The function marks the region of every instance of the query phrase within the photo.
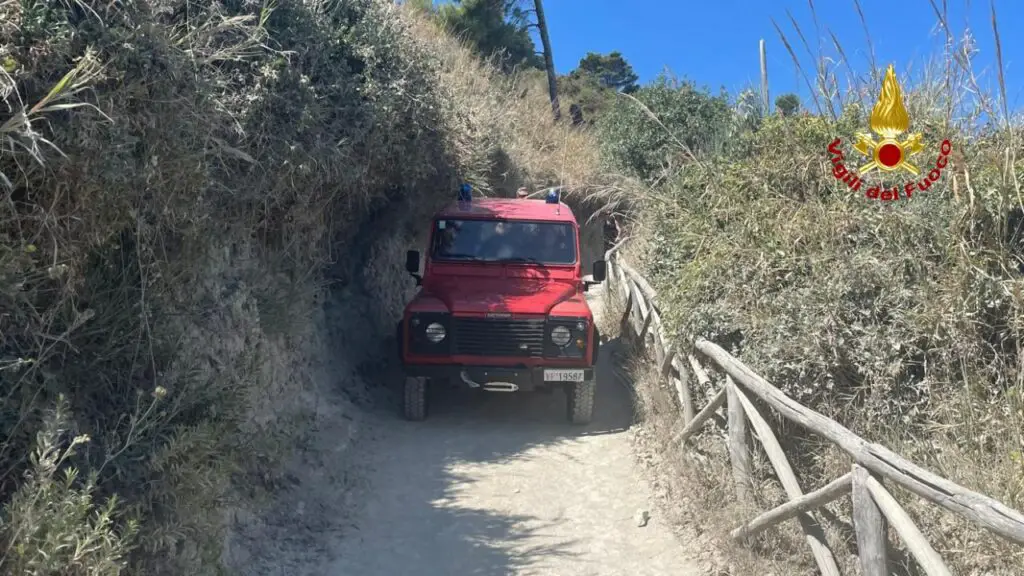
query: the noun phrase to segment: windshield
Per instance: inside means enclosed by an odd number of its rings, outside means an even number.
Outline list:
[[[487,220],[464,220],[440,219],[435,222],[432,251],[432,258],[436,260],[503,261],[525,262],[560,265],[571,265],[576,263],[576,245],[573,227],[570,223]]]

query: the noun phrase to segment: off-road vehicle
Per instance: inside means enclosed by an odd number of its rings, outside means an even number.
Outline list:
[[[580,228],[571,209],[553,191],[544,199],[474,199],[464,190],[459,201],[436,213],[432,220],[423,274],[419,275],[421,255],[415,249],[407,253],[406,268],[420,288],[406,307],[397,328],[398,351],[405,374],[402,413],[409,420],[423,420],[427,414],[427,389],[432,383],[445,382],[489,392],[516,393],[562,389],[567,393],[568,419],[578,425],[591,421],[595,392],[595,373],[600,337],[584,292],[605,279],[605,261],[594,261],[591,275],[582,276]]]

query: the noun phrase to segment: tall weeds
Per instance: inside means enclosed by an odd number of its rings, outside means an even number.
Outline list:
[[[942,57],[911,78],[902,78],[913,131],[922,133],[931,151],[946,137],[954,144],[954,160],[939,183],[909,199],[885,203],[851,191],[834,177],[826,148],[837,136],[847,143],[865,127],[881,84],[878,69],[858,75],[842,55],[850,53],[830,31],[814,30],[819,37],[827,34],[835,54],[814,53],[814,41],[791,14],[792,33],[775,27],[817,102],[813,115],[765,118],[752,126],[745,118],[737,146],[692,162],[682,147],[676,152],[682,163],[656,191],[663,201],[636,214],[643,241],[633,248],[664,298],[673,332],[683,341],[699,336],[721,343],[794,398],[955,481],[1024,510],[1024,402],[1024,354],[1020,346],[1024,313],[1022,226],[1024,207],[1019,200],[1021,119],[1011,117],[1005,94],[998,20],[992,8],[991,31],[996,43],[998,91],[988,94],[973,67],[973,32],[953,33],[941,3],[934,10],[946,40]],[[1015,574],[1024,559],[1022,552],[907,494],[899,494],[942,555],[965,573]],[[820,486],[847,469],[850,462],[801,430],[779,422],[780,434],[805,486]],[[814,70],[804,69],[797,46],[815,58]],[[850,511],[836,505],[831,509],[839,527]],[[803,554],[800,538],[792,538],[792,554]],[[846,87],[837,88],[845,70]],[[837,528],[836,539],[850,536]]]
[[[530,78],[504,79],[430,25],[384,0],[197,2],[158,0],[130,3],[0,0],[0,325],[0,551],[0,572],[35,574],[200,574],[218,572],[226,509],[246,494],[266,495],[302,424],[322,345],[321,306],[330,289],[325,270],[346,290],[377,289],[391,296],[373,311],[383,334],[408,285],[399,258],[423,217],[465,179],[491,194],[561,181],[585,190],[597,163],[587,136],[550,125]]]

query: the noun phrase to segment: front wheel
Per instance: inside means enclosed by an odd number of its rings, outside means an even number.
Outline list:
[[[575,383],[568,385],[566,390],[568,398],[567,407],[567,416],[570,422],[579,425],[591,423],[596,387],[596,382],[592,380],[588,381]]]
[[[406,377],[403,392],[403,404],[402,409],[404,418],[411,421],[421,421],[425,419],[427,414],[427,379],[420,377]]]

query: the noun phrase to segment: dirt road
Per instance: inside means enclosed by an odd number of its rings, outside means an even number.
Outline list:
[[[325,466],[318,481],[304,481],[278,509],[280,516],[251,534],[249,557],[241,566],[243,573],[340,576],[455,576],[459,575],[654,576],[698,575],[702,573],[660,517],[643,477],[634,463],[629,429],[633,418],[630,391],[617,381],[608,362],[618,342],[612,340],[603,347],[598,369],[599,386],[593,424],[578,428],[565,423],[565,395],[523,395],[443,390],[432,391],[430,418],[418,423],[402,421],[393,406],[379,406],[363,418],[357,446],[332,462],[330,455],[307,463],[309,467]],[[330,454],[330,429],[321,432],[322,450]],[[642,527],[638,519],[646,511],[651,517]]]

